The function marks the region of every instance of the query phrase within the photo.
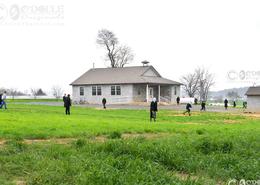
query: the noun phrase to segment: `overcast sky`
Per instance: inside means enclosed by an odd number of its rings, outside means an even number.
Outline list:
[[[260,80],[260,1],[219,0],[215,1],[204,0],[206,1],[140,0],[100,0],[90,1],[84,0],[80,1],[56,0],[1,0],[0,5],[0,87],[13,87],[23,90],[33,87],[40,87],[47,91],[54,85],[60,85],[67,91],[71,90],[69,84],[95,64],[95,67],[106,67],[108,63],[104,61],[105,50],[96,45],[96,38],[98,30],[105,28],[114,32],[122,44],[126,44],[132,48],[135,54],[135,59],[131,65],[140,65],[142,60],[148,60],[159,72],[164,77],[178,81],[181,76],[192,71],[198,66],[203,66],[209,69],[215,75],[216,83],[212,90],[259,84]],[[237,75],[242,71],[242,77]]]

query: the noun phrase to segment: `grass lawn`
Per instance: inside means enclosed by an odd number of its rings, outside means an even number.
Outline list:
[[[64,107],[18,104],[9,103],[8,110],[0,110],[0,185],[13,184],[40,184],[59,185],[94,184],[98,185],[107,184],[175,184],[196,185],[201,184],[227,184],[228,180],[235,179],[260,180],[260,118],[234,114],[223,113],[195,112],[191,117],[183,116],[180,112],[165,110],[158,112],[158,121],[150,124],[149,117],[149,112],[144,110],[104,110],[76,107],[72,107],[72,115],[68,116],[64,115]]]

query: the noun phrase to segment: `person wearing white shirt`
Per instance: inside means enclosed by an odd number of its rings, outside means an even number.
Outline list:
[[[2,110],[3,105],[6,110],[7,108],[7,106],[5,100],[6,102],[6,96],[7,98],[6,93],[6,91],[5,91],[2,96],[2,102],[0,107]]]

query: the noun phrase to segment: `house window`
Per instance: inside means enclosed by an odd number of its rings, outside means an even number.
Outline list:
[[[174,95],[177,95],[177,87],[175,85],[174,90]]]
[[[80,87],[80,96],[84,96],[84,87]]]
[[[121,86],[115,85],[116,86],[111,86],[111,95],[121,95]]]
[[[101,86],[97,86],[97,95],[100,95],[98,96],[102,95]]]
[[[101,86],[92,86],[92,96],[94,96],[98,95],[98,96],[102,95],[102,91]]]
[[[121,86],[116,86],[116,95],[121,95]]]

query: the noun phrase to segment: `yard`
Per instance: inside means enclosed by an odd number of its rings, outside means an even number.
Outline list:
[[[0,185],[13,184],[22,185],[35,184],[76,185],[94,184],[98,185],[107,184],[182,184],[192,185],[205,184],[226,184],[231,179],[237,179],[256,180],[260,179],[260,117],[255,116],[230,113],[202,112],[194,112],[192,116],[183,116],[180,111],[164,110],[158,112],[158,121],[151,124],[148,118],[149,114],[148,110],[105,110],[94,108],[72,107],[72,115],[68,116],[64,115],[64,108],[60,106],[30,105],[21,103],[19,104],[9,103],[9,110],[0,110]]]

